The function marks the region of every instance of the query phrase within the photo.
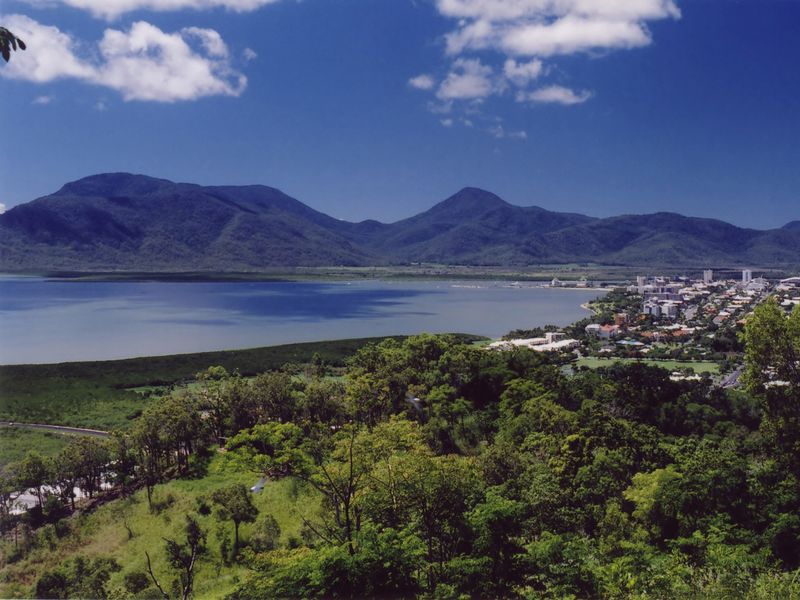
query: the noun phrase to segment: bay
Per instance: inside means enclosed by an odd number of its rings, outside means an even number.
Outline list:
[[[505,282],[399,281],[394,280],[255,282],[69,281],[30,277],[0,276],[0,364],[47,363],[86,360],[100,360],[264,346],[298,342],[401,334],[459,332],[498,337],[515,328],[527,328],[548,324],[565,325],[589,314],[579,306],[603,293],[584,289],[549,289],[526,284],[514,285]]]

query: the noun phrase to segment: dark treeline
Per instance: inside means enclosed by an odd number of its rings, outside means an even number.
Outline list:
[[[196,385],[147,408],[128,434],[116,434],[111,441],[77,439],[52,462],[33,454],[7,471],[3,499],[7,507],[10,489],[38,489],[40,519],[69,506],[73,484],[93,497],[106,470],[123,494],[143,486],[152,503],[152,488],[168,478],[191,473],[216,444],[224,444],[227,460],[267,479],[292,478],[320,494],[319,511],[306,516],[302,540],[282,548],[268,527],[258,542],[240,547],[238,524],[256,519],[244,488],[222,490],[213,497],[236,530],[231,557],[251,569],[230,598],[334,597],[347,598],[564,598],[789,597],[800,592],[800,308],[789,318],[770,301],[758,308],[745,329],[747,391],[720,390],[709,380],[673,382],[663,369],[635,363],[569,374],[560,358],[524,350],[490,352],[444,336],[424,335],[365,346],[351,359],[343,377],[329,377],[321,360],[314,361],[303,378],[275,370],[248,380],[217,367],[200,374]],[[192,571],[185,566],[203,553],[203,534],[189,517],[185,544],[171,540],[183,598],[191,594]]]

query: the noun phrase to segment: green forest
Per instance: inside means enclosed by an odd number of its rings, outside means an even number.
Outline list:
[[[634,361],[595,368],[565,369],[565,359],[524,349],[495,353],[451,336],[422,335],[366,344],[335,372],[317,355],[301,376],[277,368],[250,378],[217,365],[198,374],[197,383],[149,404],[129,428],[106,439],[78,437],[48,453],[31,452],[1,472],[3,593],[44,598],[479,598],[798,598],[800,587],[800,307],[789,315],[769,300],[755,309],[742,334],[745,351],[744,389],[722,390],[709,379],[672,381],[667,370]],[[102,514],[123,536],[105,551],[96,534],[84,553]],[[20,517],[10,510],[17,489],[36,489],[37,504]],[[151,543],[143,544],[145,521],[155,524]]]

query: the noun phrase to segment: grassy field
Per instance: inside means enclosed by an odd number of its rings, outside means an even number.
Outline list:
[[[625,363],[636,362],[641,362],[648,365],[660,367],[672,371],[688,368],[693,370],[699,374],[706,373],[715,374],[719,374],[719,366],[716,362],[700,361],[677,361],[673,360],[631,359],[627,358],[613,359],[590,357],[584,357],[577,361],[576,366],[581,367],[587,367],[592,369],[610,366],[615,362],[621,362]]]
[[[238,369],[243,375],[252,375],[290,363],[308,363],[316,352],[328,365],[339,366],[359,348],[371,341],[378,341],[385,338],[362,338],[356,339],[295,344],[240,350],[198,353],[109,361],[30,365],[0,365],[0,420],[57,424],[102,429],[127,428],[151,400],[146,391],[184,383],[192,379],[196,373],[214,365],[221,365],[231,372]],[[479,339],[474,336],[464,336],[465,342]]]
[[[35,450],[39,453],[46,456],[54,456],[69,443],[71,435],[9,427],[0,427],[0,472],[2,472],[5,466],[12,462],[21,460],[29,450]]]
[[[203,478],[175,480],[156,487],[153,497],[164,506],[157,514],[149,512],[145,492],[141,491],[128,498],[110,502],[88,514],[70,519],[73,526],[69,534],[37,549],[21,561],[6,565],[0,557],[0,598],[31,597],[31,588],[43,571],[57,567],[62,561],[81,555],[87,557],[113,556],[122,566],[122,570],[111,577],[110,586],[122,585],[124,574],[135,571],[146,572],[145,550],[150,554],[156,575],[167,590],[174,576],[165,563],[164,536],[180,540],[187,513],[196,516],[207,535],[208,552],[197,567],[195,598],[219,598],[230,592],[247,570],[241,566],[225,566],[221,560],[218,532],[220,528],[230,533],[232,540],[233,525],[230,521],[221,522],[213,511],[210,515],[198,515],[197,510],[200,499],[208,500],[214,490],[230,483],[241,482],[249,487],[257,481],[258,476],[233,469],[220,453],[212,459],[207,475]],[[281,545],[285,546],[292,538],[299,538],[303,515],[311,518],[319,505],[319,496],[312,490],[298,486],[289,479],[268,483],[260,494],[252,496],[261,518],[270,513],[281,527]],[[240,535],[243,542],[247,542],[253,525],[241,524]],[[135,534],[129,540],[126,523]]]

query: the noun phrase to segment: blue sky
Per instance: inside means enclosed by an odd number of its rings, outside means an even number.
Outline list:
[[[395,221],[426,209],[466,185],[485,187],[512,203],[601,216],[662,211],[720,218],[741,225],[768,229],[800,217],[800,51],[800,2],[791,0],[125,0],[3,0],[1,21],[29,44],[0,69],[3,145],[0,167],[0,201],[8,207],[54,191],[65,182],[98,172],[127,171],[204,184],[264,184],[277,187],[315,208],[342,219]]]

